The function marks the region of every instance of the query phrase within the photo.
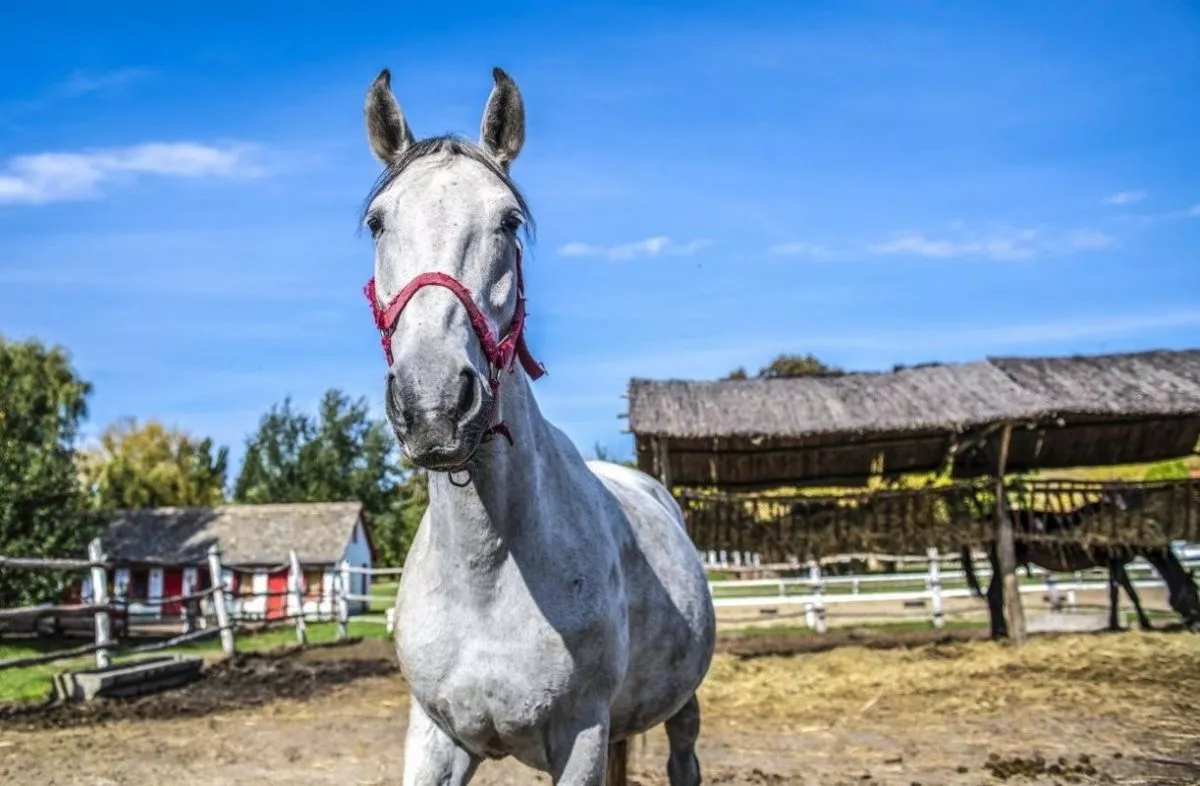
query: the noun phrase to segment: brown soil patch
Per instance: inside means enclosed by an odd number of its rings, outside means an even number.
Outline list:
[[[1022,651],[989,642],[946,640],[887,649],[856,646],[800,655],[718,656],[701,694],[704,719],[699,753],[707,783],[760,786],[854,784],[973,786],[984,784],[1194,784],[1200,782],[1200,635],[1131,633],[1104,636],[1036,637]],[[386,643],[366,643],[267,657],[247,657],[213,667],[205,680],[172,694],[87,708],[56,709],[0,718],[0,783],[35,783],[41,786],[211,786],[239,783],[327,786],[396,784],[400,780],[408,698]],[[631,781],[647,786],[665,786],[666,737],[658,728],[632,744]],[[550,781],[511,761],[484,763],[474,781],[487,786]]]

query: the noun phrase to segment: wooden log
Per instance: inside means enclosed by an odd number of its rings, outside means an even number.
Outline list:
[[[88,570],[94,567],[108,568],[112,566],[102,561],[98,563],[90,560],[63,559],[17,558],[0,556],[0,569],[55,570]]]
[[[1014,646],[1023,646],[1026,640],[1026,626],[1016,570],[1016,555],[1013,522],[1006,503],[1004,478],[1011,438],[1012,424],[1005,424],[1001,432],[995,480],[996,508],[995,512],[997,561],[1002,581],[1004,609],[1008,637]]]
[[[94,618],[96,651],[95,660],[97,668],[107,668],[111,662],[111,639],[110,616],[107,610],[108,602],[108,593],[107,570],[102,566],[104,559],[100,538],[96,538],[88,544],[88,557],[92,565],[90,569],[93,601],[94,605],[103,608],[95,613]]]
[[[234,628],[231,623],[223,577],[223,569],[217,544],[213,543],[209,548],[207,557],[212,588],[212,597],[223,651],[228,656],[234,655],[236,651]]]

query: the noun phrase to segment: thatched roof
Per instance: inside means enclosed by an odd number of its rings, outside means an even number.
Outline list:
[[[1037,416],[1051,409],[1050,402],[1016,384],[1008,375],[989,363],[930,365],[885,373],[865,372],[835,376],[750,380],[692,381],[654,381],[635,379],[630,384],[629,429],[636,434],[689,438],[718,437],[811,437],[819,435],[886,434],[952,430],[1007,417]]]
[[[363,511],[360,502],[333,502],[329,503],[249,504],[220,506],[212,508],[163,508],[121,511],[109,522],[102,540],[107,557],[116,562],[159,564],[204,564],[210,545],[217,544],[225,565],[278,565],[289,560],[289,551],[294,549],[303,564],[329,564],[340,560]]]
[[[1123,417],[1164,416],[1188,416],[1200,412],[1200,350],[1157,351],[1089,356],[1039,358],[1003,357],[989,358],[989,363],[1002,371],[1023,388],[1049,400],[1059,413],[1090,414]]]
[[[854,484],[881,470],[886,474],[933,471],[942,467],[951,450],[1005,422],[1025,426],[1014,431],[1008,466],[1011,470],[1131,463],[1187,455],[1200,437],[1200,349],[1061,358],[990,358],[985,362],[928,365],[882,373],[864,372],[836,376],[759,380],[685,381],[632,379],[629,390],[629,418],[641,467],[659,472],[654,444],[666,445],[673,483],[733,488],[814,483]],[[969,475],[987,472],[993,461],[974,449],[955,453],[955,474]]]

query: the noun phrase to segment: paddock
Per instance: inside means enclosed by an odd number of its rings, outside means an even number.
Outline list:
[[[999,782],[1006,775],[1029,784],[1073,783],[1193,784],[1200,773],[1192,759],[1200,734],[1200,637],[1170,633],[1033,637],[1024,649],[978,640],[980,633],[928,631],[863,639],[831,631],[823,637],[725,637],[700,697],[706,712],[700,751],[706,782],[733,784],[940,784],[948,786]],[[126,703],[103,702],[0,717],[0,781],[61,786],[92,784],[203,786],[231,783],[380,786],[399,782],[409,697],[386,640],[367,640],[272,657],[247,655],[213,663],[208,678],[187,688]],[[631,782],[663,784],[664,736],[660,728],[631,745]],[[508,759],[483,764],[477,778],[484,784],[549,783]]]

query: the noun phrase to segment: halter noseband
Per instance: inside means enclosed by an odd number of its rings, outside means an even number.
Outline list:
[[[518,245],[515,269],[517,292],[517,304],[508,333],[499,340],[466,287],[454,277],[440,272],[428,272],[416,276],[385,306],[381,308],[377,297],[374,278],[370,279],[364,288],[364,293],[369,301],[388,365],[392,365],[391,339],[402,311],[419,290],[427,286],[440,286],[453,293],[468,312],[471,323],[489,363],[488,383],[492,396],[490,419],[494,419],[499,404],[500,374],[504,371],[515,372],[514,360],[518,358],[526,372],[534,381],[545,374],[545,367],[533,358],[525,342],[524,331],[526,313],[520,248]],[[503,436],[512,444],[513,439],[510,431],[501,419],[490,426],[484,437],[485,441],[496,434]]]

